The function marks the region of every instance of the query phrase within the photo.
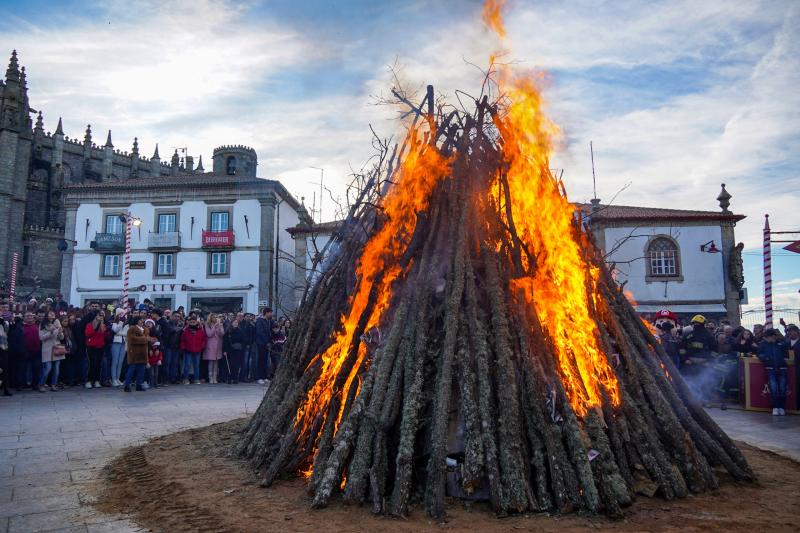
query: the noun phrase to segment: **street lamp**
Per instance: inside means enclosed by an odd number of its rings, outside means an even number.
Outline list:
[[[123,309],[127,312],[129,308],[128,292],[130,268],[131,242],[131,229],[133,225],[140,229],[141,223],[141,218],[133,217],[129,212],[119,215],[120,220],[125,224],[125,244],[124,267],[123,278],[122,301]]]

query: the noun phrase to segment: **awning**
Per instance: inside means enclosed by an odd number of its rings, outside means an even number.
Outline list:
[[[728,312],[722,304],[696,304],[670,305],[667,301],[662,305],[641,305],[635,306],[637,312],[642,313],[654,313],[666,308],[674,313],[717,313],[724,314]]]

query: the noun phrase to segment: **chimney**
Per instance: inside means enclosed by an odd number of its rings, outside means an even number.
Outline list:
[[[189,155],[188,154],[185,158],[185,163],[186,173],[189,174],[193,174],[194,172],[194,168],[193,157]]]

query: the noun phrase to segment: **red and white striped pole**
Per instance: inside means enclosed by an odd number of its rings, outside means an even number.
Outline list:
[[[122,308],[127,312],[129,308],[129,300],[128,295],[129,283],[130,265],[131,243],[131,232],[132,218],[129,212],[124,216],[126,217],[125,234],[125,245],[124,266],[123,279],[122,302]]]
[[[15,302],[16,286],[19,255],[16,251],[12,256],[12,263],[10,280],[9,297],[9,304],[12,309]]]
[[[764,284],[765,328],[771,328],[773,320],[772,286],[771,265],[771,235],[769,223],[769,215],[765,214],[765,223],[763,233],[763,256]]]

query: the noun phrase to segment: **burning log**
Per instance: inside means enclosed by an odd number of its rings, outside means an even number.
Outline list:
[[[717,487],[717,469],[725,469],[737,480],[752,481],[755,477],[739,450],[706,414],[611,277],[598,251],[548,167],[551,125],[540,112],[538,91],[528,83],[516,80],[504,87],[506,96],[494,103],[479,97],[472,112],[434,112],[432,89],[428,89],[426,118],[411,129],[387,194],[366,203],[349,217],[369,231],[340,231],[335,257],[305,298],[278,372],[236,449],[262,473],[265,486],[284,476],[307,475],[315,508],[325,506],[338,494],[347,502],[370,504],[374,512],[402,516],[418,503],[432,516],[443,517],[447,494],[488,500],[497,513],[582,510],[618,516],[639,492],[671,499]]]

